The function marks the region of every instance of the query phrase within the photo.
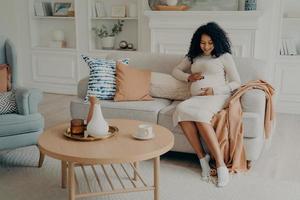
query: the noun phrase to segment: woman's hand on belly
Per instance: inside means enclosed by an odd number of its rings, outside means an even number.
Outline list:
[[[201,88],[201,93],[200,91],[199,96],[210,96],[214,95],[213,90],[213,88],[211,87],[207,87],[205,88]]]
[[[195,81],[204,79],[204,75],[203,77],[201,72],[197,73],[194,73],[189,76],[188,79],[189,82],[195,82]]]

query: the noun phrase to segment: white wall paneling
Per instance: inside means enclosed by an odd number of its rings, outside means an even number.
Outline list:
[[[35,82],[38,87],[45,86],[45,90],[49,92],[65,93],[65,92],[70,94],[74,93],[74,89],[68,91],[70,87],[76,88],[78,77],[77,62],[77,58],[76,53],[57,52],[41,51],[34,51],[32,54],[32,81]]]
[[[281,9],[279,14],[280,16],[279,33],[277,39],[277,45],[275,57],[275,81],[277,92],[277,111],[287,113],[295,113],[300,114],[300,81],[299,77],[300,71],[300,27],[299,29],[300,21],[300,2],[296,0],[280,0]],[[290,55],[289,52],[285,52],[286,55],[280,55],[279,50],[282,39],[292,39],[297,49],[297,55]]]
[[[259,20],[262,15],[262,11],[254,11],[252,12],[242,11],[187,11],[183,12],[179,11],[145,11],[145,15],[149,18],[149,25],[151,32],[151,52],[170,53],[175,53],[179,54],[186,53],[188,49],[192,35],[199,26],[210,21],[214,21],[224,28],[232,42],[234,54],[238,56],[254,56],[256,35],[258,34]]]
[[[289,113],[300,113],[300,86],[299,88],[300,82],[299,76],[300,72],[300,62],[294,61],[296,62],[287,62],[281,61],[276,64],[275,76],[276,78],[276,86],[278,99],[277,102],[277,108],[278,112]]]

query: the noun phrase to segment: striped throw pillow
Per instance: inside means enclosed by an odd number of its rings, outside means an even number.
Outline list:
[[[85,98],[85,102],[87,102],[89,96],[95,96],[99,99],[104,100],[110,100],[114,98],[116,90],[116,61],[114,60],[109,60],[101,58],[102,59],[96,58],[92,58],[88,56],[82,55],[83,60],[87,63],[90,69],[90,70],[87,93]],[[128,59],[123,59],[125,60],[121,60],[124,64],[128,64]]]
[[[12,91],[6,92],[1,92],[0,95],[0,115],[4,114],[15,113],[17,112],[17,108],[15,95],[15,91],[13,89]]]

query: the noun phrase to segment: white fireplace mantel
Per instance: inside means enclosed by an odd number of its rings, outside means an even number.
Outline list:
[[[189,46],[190,40],[195,30],[201,25],[208,22],[213,21],[217,22],[220,26],[224,28],[228,35],[231,41],[234,55],[241,56],[254,56],[256,38],[259,28],[259,20],[264,13],[261,11],[145,11],[145,15],[149,18],[149,27],[151,31],[151,52],[185,54]]]

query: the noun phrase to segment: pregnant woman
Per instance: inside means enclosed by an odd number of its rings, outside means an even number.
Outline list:
[[[174,121],[174,125],[179,123],[185,135],[199,158],[202,171],[202,177],[207,178],[210,176],[209,155],[205,155],[205,152],[201,146],[199,134],[203,139],[211,155],[215,160],[217,169],[218,181],[217,186],[222,187],[226,185],[229,181],[229,172],[225,164],[215,132],[211,124],[211,119],[217,112],[221,110],[224,104],[232,92],[240,86],[240,78],[231,54],[230,42],[224,31],[215,22],[210,22],[198,28],[193,35],[188,53],[178,66],[173,69],[173,76],[177,79],[183,81],[191,82],[190,90],[192,97],[178,104],[173,116]]]

